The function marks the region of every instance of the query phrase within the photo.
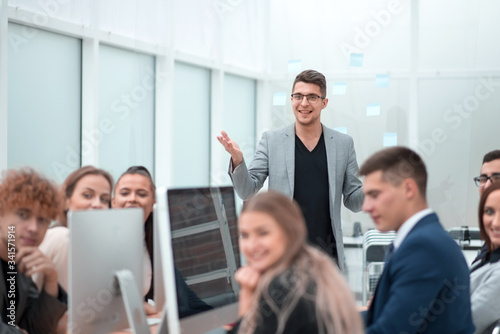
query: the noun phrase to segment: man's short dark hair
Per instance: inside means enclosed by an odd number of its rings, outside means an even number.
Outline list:
[[[493,161],[494,160],[500,159],[500,150],[494,150],[485,154],[483,160],[483,164],[489,162]]]
[[[420,156],[409,148],[398,146],[384,149],[374,154],[365,161],[360,168],[359,175],[364,176],[380,170],[383,174],[382,179],[386,182],[390,183],[393,185],[399,185],[404,180],[408,178],[414,179],[423,198],[426,198],[427,171],[424,163]]]
[[[307,83],[314,84],[319,86],[322,97],[326,97],[327,90],[326,85],[326,79],[324,75],[314,70],[304,70],[296,76],[295,80],[292,87],[292,92],[297,82],[302,82]]]

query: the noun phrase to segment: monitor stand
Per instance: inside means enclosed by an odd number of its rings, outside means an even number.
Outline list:
[[[164,309],[162,313],[161,320],[161,321],[158,326],[157,333],[158,334],[168,334],[169,330],[168,329],[166,310]]]
[[[134,333],[141,334],[150,334],[149,326],[148,326],[142,300],[136,287],[137,287],[133,274],[130,270],[119,270],[115,272],[115,278],[117,281],[120,289],[127,315],[130,327]]]

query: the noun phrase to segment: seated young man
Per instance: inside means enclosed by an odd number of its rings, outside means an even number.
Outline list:
[[[380,232],[396,231],[396,237],[386,253],[385,265],[369,309],[364,315],[367,334],[404,333],[442,333],[469,334],[475,332],[472,320],[469,287],[469,271],[463,255],[458,245],[443,228],[437,216],[428,206],[426,197],[427,175],[425,164],[416,153],[406,147],[391,147],[376,153],[366,160],[360,169],[360,174],[365,176],[363,184],[364,199],[363,211],[368,212]]]
[[[42,241],[52,219],[56,217],[59,212],[61,201],[57,187],[49,181],[32,170],[32,169],[9,170],[5,172],[0,184],[0,256],[2,265],[0,289],[1,294],[0,303],[1,316],[0,333],[52,333],[56,332],[58,321],[67,309],[67,295],[59,286],[57,272],[52,262],[39,250],[38,246]],[[43,289],[39,292],[30,277],[37,272],[43,273],[45,277]]]

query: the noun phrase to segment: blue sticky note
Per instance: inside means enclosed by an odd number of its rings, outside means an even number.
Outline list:
[[[351,53],[350,56],[350,66],[353,67],[362,67],[363,63],[363,54],[355,53]]]
[[[389,85],[389,75],[387,74],[376,74],[375,82],[375,86],[378,87],[387,88]]]
[[[368,103],[367,106],[366,112],[366,116],[376,116],[380,115],[380,103]]]
[[[384,133],[383,140],[383,145],[384,147],[397,146],[397,133]]]
[[[333,87],[332,94],[335,95],[346,95],[347,85],[347,83],[345,82],[335,82],[333,83]]]
[[[334,127],[334,131],[335,130],[344,134],[347,134],[347,127]]]
[[[278,106],[282,106],[286,105],[286,92],[275,92],[273,96],[273,105]]]
[[[288,72],[291,73],[297,73],[301,72],[301,68],[302,68],[301,64],[301,60],[299,59],[295,60],[289,60],[288,63]]]

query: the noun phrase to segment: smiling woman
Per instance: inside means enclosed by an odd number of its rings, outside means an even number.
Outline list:
[[[59,284],[68,292],[68,262],[69,230],[67,227],[67,211],[72,211],[102,209],[107,209],[111,207],[111,193],[113,185],[113,179],[109,173],[101,169],[91,166],[85,166],[76,170],[69,175],[63,183],[61,191],[63,196],[64,204],[63,208],[60,213],[58,220],[54,226],[48,230],[42,243],[39,248],[48,257],[52,260],[58,272],[58,276]],[[39,289],[41,289],[44,279],[43,275],[34,275],[33,280]]]
[[[470,284],[471,302],[473,321],[476,328],[476,333],[491,333],[495,325],[500,319],[500,307],[497,300],[500,293],[500,183],[494,183],[482,192],[479,208],[479,223],[481,236],[485,241],[488,250],[482,257],[480,262],[471,267]]]
[[[239,220],[240,248],[247,260],[247,265],[237,270],[236,279],[240,285],[239,312],[242,319],[230,333],[363,333],[361,320],[355,306],[353,297],[346,283],[331,258],[317,249],[307,245],[307,231],[304,219],[297,204],[282,194],[272,191],[256,195],[245,204]]]
[[[250,211],[241,215],[239,223],[240,235],[240,245],[241,249],[245,255],[248,265],[260,272],[266,271],[276,263],[284,256],[286,249],[286,237],[283,231],[273,218],[268,214],[260,212],[254,212]]]
[[[154,292],[153,289],[153,242],[153,206],[155,202],[155,192],[156,188],[150,173],[144,166],[132,166],[127,169],[120,177],[117,182],[115,187],[113,201],[113,207],[118,208],[128,208],[139,207],[143,209],[144,219],[144,239],[145,248],[143,265],[144,263],[144,291],[145,299],[153,299]],[[145,309],[147,313],[153,313],[154,310]]]
[[[139,207],[143,209],[144,213],[144,221],[146,222],[152,212],[155,201],[155,186],[149,172],[145,167],[139,166],[132,166],[118,179],[115,189],[113,201],[113,207],[123,208],[134,207]]]

